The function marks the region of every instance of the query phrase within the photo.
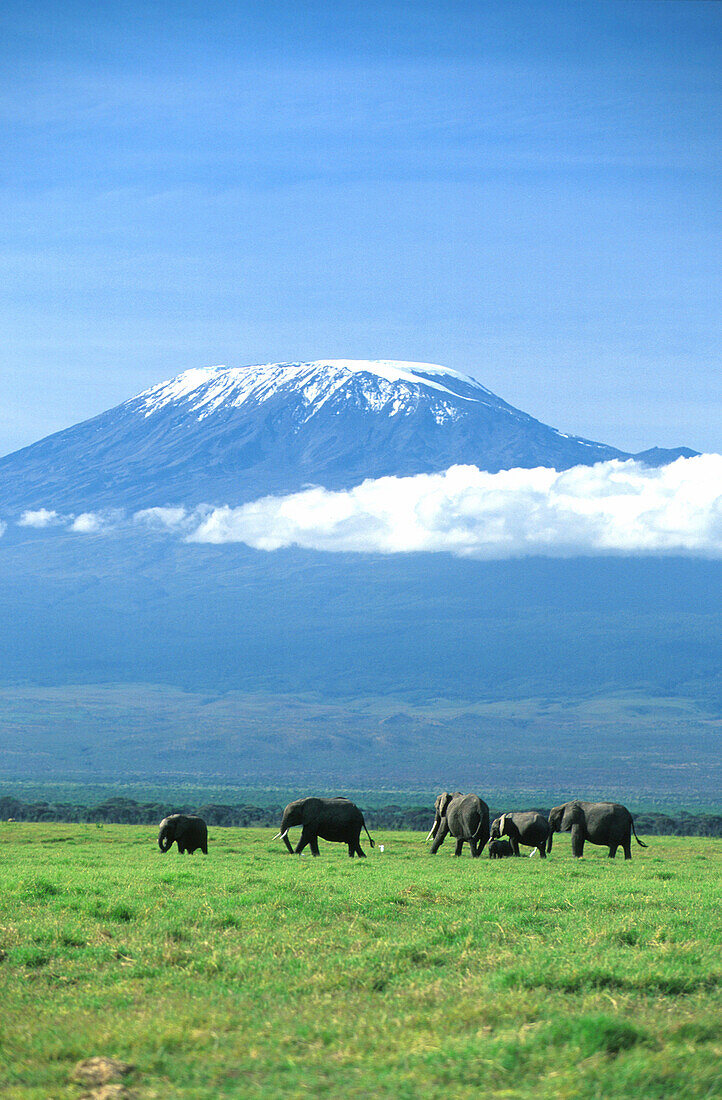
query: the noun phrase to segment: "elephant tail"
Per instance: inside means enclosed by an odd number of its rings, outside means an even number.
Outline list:
[[[371,836],[370,835],[366,826],[364,822],[363,828],[366,833],[368,838],[371,846],[373,848],[375,847],[375,843]]]
[[[636,833],[633,818],[631,824],[633,835],[639,846],[646,848],[649,846],[640,840]]]

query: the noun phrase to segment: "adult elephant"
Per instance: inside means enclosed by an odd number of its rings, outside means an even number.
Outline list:
[[[541,858],[546,858],[546,846],[550,833],[550,827],[548,821],[538,812],[529,811],[507,813],[495,819],[492,823],[490,833],[490,839],[497,839],[508,835],[514,856],[519,856],[519,844],[538,849]]]
[[[290,828],[301,825],[302,833],[294,852],[300,854],[307,845],[314,856],[319,856],[318,837],[328,841],[346,843],[351,859],[356,855],[365,859],[365,853],[360,846],[360,832],[364,829],[372,847],[376,846],[366,827],[363,813],[354,803],[344,797],[330,798],[308,797],[291,802],[284,810],[280,831],[273,839],[282,838],[289,852],[294,851],[287,835]]]
[[[571,831],[573,857],[582,857],[585,841],[609,848],[609,858],[614,858],[619,847],[623,848],[625,860],[631,859],[631,838],[632,832],[640,847],[648,847],[637,836],[630,811],[623,805],[610,802],[588,802],[575,800],[551,809],[549,816],[550,831],[546,850],[551,852],[553,833]]]
[[[426,840],[432,839],[431,854],[436,854],[447,835],[450,834],[456,839],[455,856],[461,856],[464,842],[469,844],[472,857],[476,858],[482,853],[489,836],[489,806],[475,794],[465,794],[458,792],[442,792],[435,801],[435,820]]]
[[[161,852],[165,853],[172,847],[173,843],[177,843],[178,852],[182,854],[187,852],[192,853],[199,849],[206,855],[208,850],[207,824],[200,816],[176,814],[164,818],[159,827],[158,844]]]

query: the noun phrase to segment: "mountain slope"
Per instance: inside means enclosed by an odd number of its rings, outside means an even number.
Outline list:
[[[325,360],[317,362],[189,370],[90,420],[60,432],[0,460],[0,507],[9,512],[38,507],[73,510],[103,507],[138,507],[168,503],[239,503],[268,493],[291,492],[311,482],[334,488],[347,487],[367,478],[437,471],[462,462],[492,471],[514,467],[552,466],[559,469],[629,456],[615,448],[561,433],[509,405],[472,378],[436,365],[377,361]]]

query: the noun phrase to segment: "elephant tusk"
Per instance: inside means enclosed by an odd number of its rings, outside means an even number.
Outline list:
[[[432,837],[434,832],[433,826],[429,833],[425,839],[425,843],[429,841]]]
[[[281,832],[279,832],[271,839],[274,840],[278,839],[282,836]]]

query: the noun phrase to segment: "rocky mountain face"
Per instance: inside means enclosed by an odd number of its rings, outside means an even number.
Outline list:
[[[349,487],[367,478],[438,471],[455,464],[471,464],[493,472],[504,468],[546,466],[562,469],[630,455],[611,446],[564,434],[509,405],[472,378],[436,365],[385,361],[323,360],[314,362],[194,369],[160,384],[102,414],[0,459],[0,509],[10,515],[26,508],[49,508],[74,511],[105,507],[134,508],[167,504],[237,504],[266,494],[291,492],[311,483],[331,488]],[[661,464],[690,451],[648,451],[650,464]]]

